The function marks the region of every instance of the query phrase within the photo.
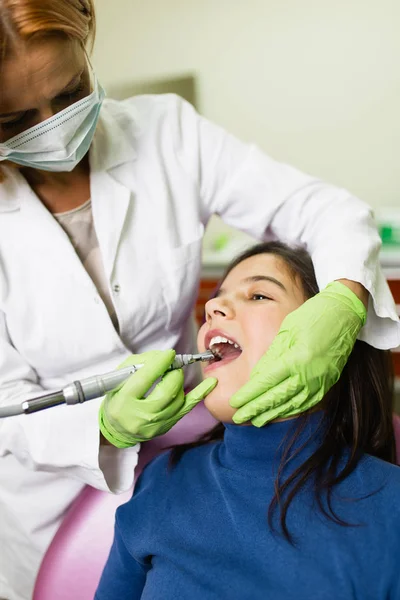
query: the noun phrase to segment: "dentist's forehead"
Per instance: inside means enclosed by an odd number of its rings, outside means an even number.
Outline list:
[[[85,52],[79,42],[63,36],[49,36],[44,38],[33,40],[24,47],[5,58],[1,65],[0,72],[0,113],[29,110],[34,108],[36,104],[44,98],[49,99],[57,95],[79,71],[84,69],[86,62]]]

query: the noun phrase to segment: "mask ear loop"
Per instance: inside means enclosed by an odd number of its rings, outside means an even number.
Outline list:
[[[95,72],[93,66],[91,62],[90,57],[84,44],[82,42],[82,49],[84,53],[86,60],[86,66],[88,70],[89,77],[90,89],[89,95],[94,92],[95,86],[95,79],[96,81]]]
[[[95,73],[95,70],[91,62],[90,57],[84,45],[82,45],[82,48],[86,58],[89,76],[90,88],[90,92],[88,95],[92,94],[94,92],[97,87],[98,90],[98,82],[97,77]],[[103,91],[105,95],[106,93],[103,87]]]
[[[82,48],[86,58],[87,62],[88,71],[89,73],[90,89],[89,95],[93,93],[95,91],[95,87],[97,87],[98,92],[99,90],[97,81],[97,77],[96,77],[94,68],[91,62],[90,57],[84,44],[82,42]],[[97,124],[97,129],[101,129],[103,126],[102,122],[99,120]],[[103,90],[104,94],[105,94],[104,88]]]

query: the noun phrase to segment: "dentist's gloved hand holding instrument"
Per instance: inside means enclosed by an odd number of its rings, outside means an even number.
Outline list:
[[[79,404],[103,396],[109,392],[119,389],[126,380],[144,366],[143,360],[149,354],[158,354],[156,352],[136,355],[131,355],[117,370],[89,377],[70,383],[61,390],[29,399],[20,404],[0,407],[0,418],[15,416],[22,414],[30,414],[62,404]],[[171,371],[201,361],[213,360],[214,356],[211,351],[195,354],[177,354],[172,350],[168,356],[171,360],[164,370]]]
[[[238,409],[233,418],[238,424],[250,421],[259,428],[275,419],[294,416],[315,406],[338,380],[352,350],[360,330],[366,321],[366,309],[362,301],[344,284],[334,281],[318,294],[307,301],[296,310],[286,316],[277,335],[267,352],[253,369],[250,380],[231,398],[230,405]]]
[[[207,378],[188,394],[184,394],[184,378],[182,369],[167,371],[175,358],[175,350],[153,351],[131,356],[119,367],[123,369],[136,362],[143,363],[143,367],[126,381],[121,387],[107,394],[104,399],[99,412],[99,424],[102,434],[110,443],[119,448],[125,448],[166,433],[186,414],[191,410],[213,390],[217,384],[217,380],[213,378]],[[146,394],[160,377],[163,378],[145,398]]]

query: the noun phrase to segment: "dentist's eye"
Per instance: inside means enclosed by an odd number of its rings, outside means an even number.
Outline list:
[[[11,129],[21,124],[25,121],[27,112],[25,112],[17,118],[13,120],[6,121],[1,123],[1,126],[4,130]]]
[[[72,99],[76,98],[79,95],[84,91],[85,87],[84,83],[82,80],[74,89],[67,91],[66,91],[62,93],[57,96],[57,100]]]

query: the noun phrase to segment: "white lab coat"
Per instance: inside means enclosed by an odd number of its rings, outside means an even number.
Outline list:
[[[49,390],[54,390],[83,376],[112,369],[130,353],[172,347],[186,353],[196,348],[190,315],[197,292],[201,260],[201,245],[204,228],[212,213],[218,213],[228,223],[260,238],[274,238],[306,245],[312,255],[320,288],[337,277],[360,281],[371,293],[368,321],[360,337],[380,348],[396,347],[400,342],[400,330],[395,308],[378,263],[379,240],[369,207],[347,192],[325,184],[290,167],[274,162],[254,147],[243,144],[199,116],[190,105],[173,95],[137,97],[124,102],[105,100],[90,155],[93,217],[106,273],[121,331],[117,335],[102,300],[62,229],[19,174],[10,170],[8,179],[0,187],[0,401],[3,406]],[[33,415],[10,418],[0,422],[0,597],[16,600],[29,599],[38,565],[68,506],[86,484],[119,492],[131,485],[138,448],[121,451],[107,447],[100,449],[97,422],[98,400],[81,406],[56,408]]]

